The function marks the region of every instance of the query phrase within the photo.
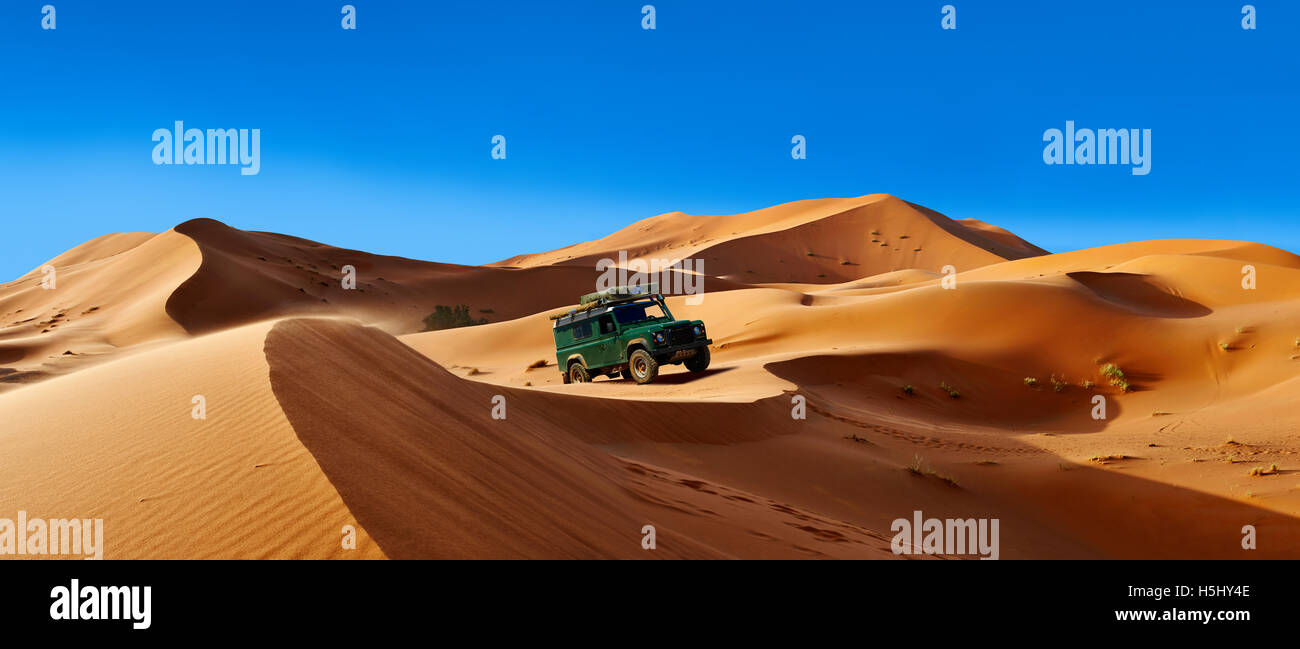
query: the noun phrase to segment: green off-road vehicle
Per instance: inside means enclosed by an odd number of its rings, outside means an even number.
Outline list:
[[[621,377],[645,384],[654,381],[661,365],[683,363],[692,372],[703,372],[710,364],[709,340],[702,321],[677,320],[673,317],[663,297],[653,284],[648,287],[619,287],[582,296],[579,308],[552,316],[557,363],[565,383],[590,381],[596,376]]]

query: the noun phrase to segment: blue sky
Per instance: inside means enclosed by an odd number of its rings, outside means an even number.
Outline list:
[[[1001,225],[1054,252],[1150,238],[1193,237],[1254,240],[1300,252],[1300,133],[1300,2],[1256,0],[1258,29],[1241,29],[1241,2],[912,0],[881,2],[654,0],[407,2],[356,0],[358,30],[341,30],[340,2],[134,2],[6,0],[0,7],[0,279],[11,280],[79,242],[112,231],[161,231],[194,217],[212,217],[243,229],[270,230],[385,254],[474,265],[596,238],[646,216],[677,210],[699,214],[734,213],[805,198],[888,192],[959,218],[974,217]],[[1043,163],[1043,132],[1070,120],[1082,127],[1152,129],[1152,173],[1136,177],[1124,166],[1049,166]],[[235,166],[154,166],[152,132],[177,120],[195,128],[261,128],[261,174],[243,177]],[[40,6],[56,5],[57,30],[42,31]],[[942,5],[957,6],[957,30],[940,29]],[[790,158],[792,135],[807,136],[807,160]],[[491,160],[491,137],[507,136],[507,160]],[[641,5],[656,5],[656,30],[641,30]]]

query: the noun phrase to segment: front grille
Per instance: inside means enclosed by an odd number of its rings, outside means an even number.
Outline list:
[[[687,325],[675,327],[669,331],[669,341],[671,345],[679,345],[688,343],[694,341],[694,335],[692,326]]]

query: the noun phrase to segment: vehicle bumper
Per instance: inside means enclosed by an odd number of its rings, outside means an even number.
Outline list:
[[[712,344],[712,340],[706,338],[679,345],[666,346],[654,348],[654,355],[659,358],[668,357],[662,362],[675,363],[692,357],[697,353],[699,349],[704,348]]]

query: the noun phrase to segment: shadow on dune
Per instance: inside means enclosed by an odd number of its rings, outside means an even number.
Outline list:
[[[1148,461],[1134,458],[1108,467],[1070,465],[1067,469],[1014,475],[1012,481],[993,486],[994,497],[1014,505],[1016,509],[1098,551],[1101,557],[1119,559],[1300,559],[1300,520],[1288,515],[1221,496],[1125,474],[1125,469]],[[1244,525],[1253,525],[1260,541],[1254,550],[1242,549]],[[1003,544],[1014,544],[1014,527],[1003,531]],[[1019,548],[1031,557],[1035,555],[1032,548]]]
[[[1155,283],[1146,275],[1130,273],[1077,271],[1065,274],[1100,298],[1127,310],[1146,315],[1168,318],[1193,318],[1209,315],[1213,311],[1204,305],[1184,298]]]
[[[46,378],[48,373],[41,371],[19,371],[14,368],[0,368],[0,383],[9,384],[24,384],[34,382]]]
[[[959,239],[1010,260],[1051,254],[1049,252],[1022,239],[1008,232],[1003,233],[1003,238],[992,236],[986,232],[979,232],[967,227],[932,209],[912,202],[903,201],[909,206],[936,225]]]
[[[26,350],[20,347],[4,346],[0,346],[0,363],[8,363],[20,360],[26,355]]]
[[[1098,392],[1071,385],[1056,393],[1050,385],[1026,388],[1023,375],[1011,370],[958,359],[937,351],[920,351],[812,356],[765,364],[764,369],[799,386],[798,391],[832,408],[839,407],[869,412],[887,410],[926,422],[1078,433],[1100,431],[1122,411],[1120,401],[1106,392],[1107,420],[1093,419],[1093,398]],[[959,395],[955,398],[944,388],[945,384]],[[913,388],[910,394],[903,392],[904,385]]]
[[[668,385],[677,385],[686,384],[711,376],[725,373],[737,368],[731,365],[731,367],[713,368],[707,369],[702,372],[684,372],[669,374],[661,374],[655,379],[654,383]]]
[[[619,469],[607,458],[572,439],[548,440],[512,424],[521,417],[518,406],[507,401],[507,421],[492,419],[492,390],[459,379],[378,330],[326,320],[292,320],[279,323],[268,333],[265,349],[273,391],[294,430],[361,525],[390,558],[496,558],[551,557],[582,558],[632,556],[637,546],[627,536],[640,527],[628,513],[626,499],[612,479]]]

